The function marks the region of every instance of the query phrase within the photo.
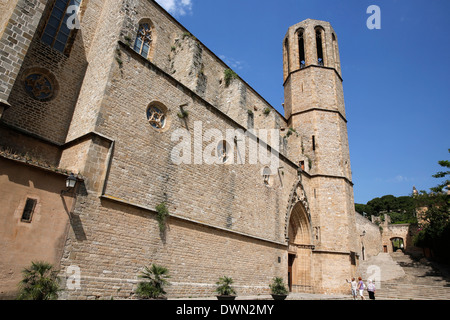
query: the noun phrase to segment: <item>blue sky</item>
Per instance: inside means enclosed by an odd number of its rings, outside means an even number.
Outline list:
[[[413,185],[419,190],[428,190],[441,180],[430,177],[442,168],[436,162],[449,159],[450,135],[450,0],[387,0],[383,1],[343,0],[304,1],[298,0],[228,0],[224,1],[204,0],[158,0],[180,23],[241,76],[251,86],[279,111],[283,114],[282,57],[282,40],[290,26],[308,18],[329,21],[338,35],[348,126],[349,143],[354,187],[355,203],[365,203],[374,198],[389,194],[400,196],[411,194]],[[378,5],[381,10],[381,29],[369,30],[365,24],[370,15],[365,12],[370,5]]]

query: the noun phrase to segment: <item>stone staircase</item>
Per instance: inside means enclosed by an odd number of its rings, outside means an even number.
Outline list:
[[[450,300],[450,276],[448,270],[444,266],[429,262],[423,259],[419,261],[411,258],[410,256],[401,252],[391,254],[383,253],[362,262],[359,267],[360,273],[365,281],[370,277],[381,281],[375,282],[378,286],[376,293],[376,300]]]

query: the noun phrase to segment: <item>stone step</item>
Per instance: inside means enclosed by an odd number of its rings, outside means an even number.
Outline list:
[[[450,300],[450,283],[448,278],[443,276],[439,271],[432,267],[431,263],[423,263],[411,259],[408,255],[396,253],[388,256],[387,254],[381,254],[366,261],[361,264],[360,271],[363,277],[369,275],[363,272],[370,266],[377,265],[381,271],[381,280],[377,284],[376,299],[383,300]]]
[[[450,300],[450,287],[445,286],[427,285],[410,284],[396,283],[395,280],[389,283],[381,283],[378,288],[376,292],[376,297],[379,299],[395,299],[420,300]]]

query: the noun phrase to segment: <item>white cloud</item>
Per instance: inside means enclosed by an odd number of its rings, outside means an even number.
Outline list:
[[[414,182],[414,178],[409,177],[401,175],[398,175],[394,177],[386,178],[376,177],[374,180],[375,182],[380,183],[410,183]]]
[[[175,16],[183,16],[187,14],[192,14],[193,0],[157,0],[155,1],[159,4],[166,10],[171,14]]]
[[[227,64],[231,69],[236,70],[240,70],[244,69],[245,66],[246,68],[246,63],[243,61],[236,60],[232,58],[228,57],[224,55],[219,55],[219,58]]]
[[[407,177],[400,175],[398,175],[395,177],[387,180],[387,182],[392,182],[396,183],[411,182],[415,180],[412,178]]]

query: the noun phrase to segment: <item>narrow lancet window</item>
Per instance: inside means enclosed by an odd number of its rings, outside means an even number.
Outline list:
[[[304,34],[303,30],[299,30],[298,33],[298,39],[299,55],[300,69],[302,69],[306,66],[305,55],[304,38]]]
[[[318,65],[323,66],[324,66],[323,48],[322,41],[322,31],[320,28],[316,28],[316,38],[317,56],[317,61]]]
[[[289,52],[289,44],[288,39],[286,39],[284,44],[285,56],[285,67],[287,67],[287,74],[289,74],[290,70]]]
[[[338,52],[338,50],[336,38],[335,34],[332,34],[333,51],[334,57],[334,64],[336,69],[339,70]]]

